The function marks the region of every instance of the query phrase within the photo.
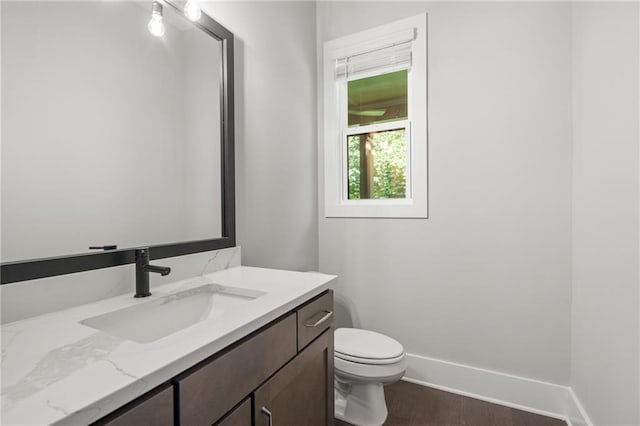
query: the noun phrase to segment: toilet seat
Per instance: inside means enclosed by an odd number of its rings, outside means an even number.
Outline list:
[[[370,364],[381,365],[392,364],[401,361],[404,357],[404,349],[400,343],[389,337],[373,331],[351,328],[340,328],[335,331],[334,341],[335,345],[334,352],[336,357],[348,361],[364,364]]]
[[[402,353],[401,355],[391,358],[383,358],[379,359],[373,358],[364,358],[338,352],[337,350],[334,350],[335,357],[343,360],[362,364],[377,365],[385,365],[397,363],[403,359],[405,355]]]
[[[342,359],[338,357],[334,357],[334,367],[338,378],[343,377],[364,382],[372,382],[389,383],[397,381],[404,375],[406,368],[406,360],[403,356],[399,361],[389,364],[371,364],[354,362]]]
[[[344,375],[360,379],[382,381],[390,380],[394,381],[402,377],[406,368],[406,362],[404,349],[400,343],[389,337],[372,331],[352,328],[340,328],[335,331],[334,341],[335,345],[334,352],[334,361],[336,371]]]

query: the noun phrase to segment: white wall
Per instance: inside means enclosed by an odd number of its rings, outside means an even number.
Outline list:
[[[235,34],[236,100],[236,160],[238,240],[243,249],[243,263],[247,265],[298,270],[316,270],[318,261],[316,147],[316,105],[315,6],[313,2],[217,2],[202,4],[204,10]]]
[[[586,2],[573,5],[573,126],[574,142],[573,183],[573,270],[571,386],[596,425],[640,425],[640,387],[638,239],[639,225],[638,194],[639,92],[639,3],[596,3]]]
[[[385,333],[402,342],[408,352],[566,385],[569,381],[571,180],[570,6],[558,3],[530,3],[320,2],[317,6],[318,47],[324,41],[427,11],[428,15],[429,83],[429,220],[356,219],[325,219],[319,206],[319,270],[341,276],[336,287],[336,300],[346,308],[336,320]]]

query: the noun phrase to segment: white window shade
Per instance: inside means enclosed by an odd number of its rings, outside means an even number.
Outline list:
[[[351,79],[373,73],[392,72],[411,68],[412,56],[412,42],[415,38],[415,30],[411,29],[384,38],[371,41],[371,45],[376,47],[367,50],[367,46],[363,46],[363,50],[353,55],[336,59],[334,75],[336,79]]]

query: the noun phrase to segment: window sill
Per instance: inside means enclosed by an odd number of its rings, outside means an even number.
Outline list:
[[[421,203],[414,200],[362,200],[344,201],[325,205],[325,218],[419,218],[424,219],[428,218],[428,211],[426,202]]]

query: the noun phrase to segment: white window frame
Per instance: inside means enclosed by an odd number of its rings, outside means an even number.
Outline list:
[[[357,217],[428,218],[427,188],[427,14],[415,16],[324,43],[324,203],[325,217]],[[338,82],[335,78],[335,68],[336,60],[384,47],[385,40],[391,35],[414,29],[415,36],[411,46],[411,67],[408,73],[408,119],[349,128],[347,124],[346,89],[348,78]],[[407,199],[372,199],[348,200],[347,135],[400,128],[404,128],[407,152],[406,185]],[[370,75],[378,75],[382,72],[375,72]],[[365,78],[361,74],[355,78]]]

